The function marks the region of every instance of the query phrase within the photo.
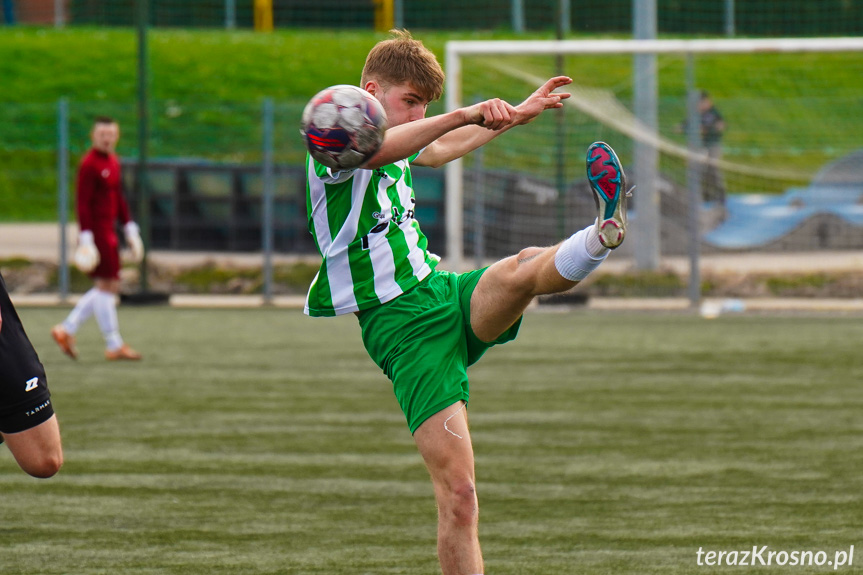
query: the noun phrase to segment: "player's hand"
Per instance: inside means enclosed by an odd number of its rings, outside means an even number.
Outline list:
[[[498,98],[494,98],[471,106],[466,109],[469,124],[476,124],[495,131],[508,126],[512,123],[516,110],[512,105]]]
[[[515,121],[519,124],[525,124],[530,122],[546,109],[554,109],[563,107],[563,100],[569,98],[572,94],[564,92],[556,93],[553,91],[565,85],[572,83],[572,79],[565,76],[558,76],[552,78],[547,81],[525,100],[520,105],[516,106],[517,116]]]
[[[79,237],[79,244],[74,255],[74,264],[82,273],[91,273],[98,265],[100,260],[100,256],[94,242],[93,233],[85,230],[80,232]]]
[[[129,247],[132,257],[135,262],[141,262],[144,256],[144,246],[140,234],[139,228],[135,222],[131,221],[125,224],[124,229],[126,242]]]

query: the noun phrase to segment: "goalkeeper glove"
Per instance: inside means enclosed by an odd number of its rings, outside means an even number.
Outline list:
[[[80,232],[79,237],[79,244],[74,255],[74,263],[79,270],[84,273],[90,273],[98,266],[100,259],[99,253],[95,245],[92,231],[85,230]]]
[[[132,257],[135,262],[141,262],[144,256],[144,246],[140,235],[139,228],[135,222],[130,221],[125,224],[124,229],[126,242],[130,250]]]

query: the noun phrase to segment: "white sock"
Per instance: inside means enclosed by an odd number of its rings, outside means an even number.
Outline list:
[[[561,244],[555,256],[555,265],[560,275],[571,281],[580,281],[584,279],[605,260],[610,250],[602,245],[599,240],[595,225],[590,226],[577,232]]]
[[[65,331],[71,335],[75,334],[83,323],[90,318],[94,311],[94,302],[98,295],[99,290],[94,287],[85,293],[78,301],[73,309],[62,324]]]
[[[587,250],[591,257],[596,258],[604,258],[611,251],[601,243],[596,225],[595,224],[587,228],[588,234],[585,243]]]
[[[99,290],[98,295],[94,303],[94,312],[101,332],[106,342],[107,349],[112,351],[118,349],[123,345],[123,341],[120,335],[116,307],[116,299],[114,293]]]

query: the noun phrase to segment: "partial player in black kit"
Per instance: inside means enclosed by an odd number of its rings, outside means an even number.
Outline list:
[[[62,465],[63,458],[59,428],[51,400],[44,368],[26,333],[7,291],[5,282],[0,275],[0,439],[5,442],[19,465],[24,471],[35,477],[45,478],[53,476]]]

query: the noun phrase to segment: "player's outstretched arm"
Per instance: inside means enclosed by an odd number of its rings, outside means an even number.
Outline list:
[[[519,105],[514,107],[504,102],[501,105],[506,109],[506,113],[498,109],[482,109],[483,119],[444,135],[431,144],[417,160],[416,164],[437,167],[463,156],[476,149],[513,127],[529,123],[545,110],[563,107],[562,100],[570,97],[570,93],[553,93],[553,91],[572,82],[569,77],[559,76],[548,80]]]
[[[463,127],[473,124],[481,124],[480,130],[485,132],[502,129],[511,123],[515,111],[514,107],[498,99],[493,99],[436,116],[413,121],[389,128],[386,132],[381,149],[362,168],[372,169],[404,159],[427,147],[446,134]]]

